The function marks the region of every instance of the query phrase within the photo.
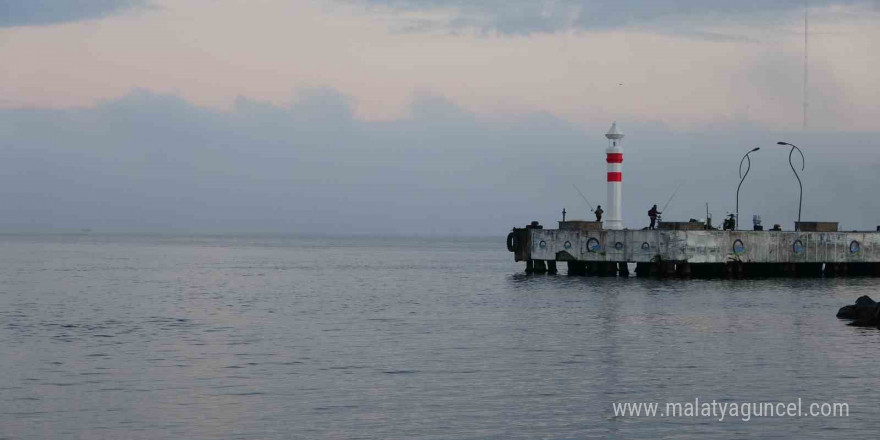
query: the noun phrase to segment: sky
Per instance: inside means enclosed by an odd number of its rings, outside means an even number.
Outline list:
[[[187,0],[0,0],[0,232],[91,230],[113,232],[241,232],[408,235],[498,235],[534,220],[553,226],[565,207],[571,218],[591,216],[574,187],[580,187],[592,205],[605,203],[604,135],[614,120],[624,132],[624,223],[631,228],[644,228],[651,204],[665,205],[679,187],[664,216],[669,221],[705,217],[706,202],[716,222],[735,209],[739,159],[754,146],[752,169],[740,192],[740,214],[744,224],[755,213],[790,230],[797,215],[798,185],[788,163],[788,149],[774,144],[780,140],[796,143],[805,153],[803,220],[838,220],[845,229],[873,229],[880,224],[877,124],[880,114],[880,1],[809,1],[808,125],[803,127],[804,1],[627,0]]]

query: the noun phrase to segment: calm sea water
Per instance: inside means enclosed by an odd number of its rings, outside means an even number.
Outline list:
[[[208,237],[2,236],[0,244],[0,437],[35,439],[376,439],[785,438],[875,438],[880,412],[878,369],[880,330],[851,328],[835,318],[836,309],[863,294],[879,297],[876,278],[739,281],[696,281],[524,276],[501,240],[427,240],[392,238]],[[738,419],[614,417],[612,402],[690,401],[694,400],[848,402],[849,418],[755,418],[747,422]]]

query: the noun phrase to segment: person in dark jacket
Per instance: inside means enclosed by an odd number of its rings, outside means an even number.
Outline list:
[[[734,230],[736,226],[736,221],[735,214],[729,214],[727,218],[723,221],[723,230]]]
[[[604,213],[604,212],[601,207],[601,205],[597,205],[597,207],[594,212],[596,217],[596,221],[599,222],[603,221],[602,220],[602,216]]]
[[[650,219],[650,224],[649,228],[650,230],[654,230],[656,226],[656,220],[657,222],[658,215],[663,214],[657,210],[657,206],[656,204],[649,210],[648,214]]]

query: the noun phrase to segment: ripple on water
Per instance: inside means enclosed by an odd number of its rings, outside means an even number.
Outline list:
[[[880,346],[880,331],[848,327],[834,318],[837,309],[865,293],[877,297],[875,279],[732,282],[525,276],[503,248],[502,240],[342,239],[194,237],[190,238],[132,237],[11,239],[0,235],[0,375],[0,427],[9,438],[291,438],[404,438],[416,440],[498,438],[803,438],[839,436],[874,438],[877,385],[875,347]],[[844,420],[754,420],[749,423],[719,423],[707,420],[666,421],[613,417],[611,401],[691,400],[696,397],[731,402],[765,399],[846,400],[853,414]]]

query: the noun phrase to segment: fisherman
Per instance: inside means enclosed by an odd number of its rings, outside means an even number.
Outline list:
[[[728,214],[728,218],[726,218],[723,222],[723,230],[734,230],[736,225],[736,223],[735,214]]]
[[[596,221],[599,222],[603,221],[602,220],[602,216],[604,212],[601,207],[601,205],[597,205],[597,207],[594,212],[596,217]]]
[[[650,219],[650,224],[649,228],[650,230],[654,230],[656,226],[656,222],[658,217],[658,215],[663,214],[657,210],[657,206],[656,204],[648,211],[648,215]]]

